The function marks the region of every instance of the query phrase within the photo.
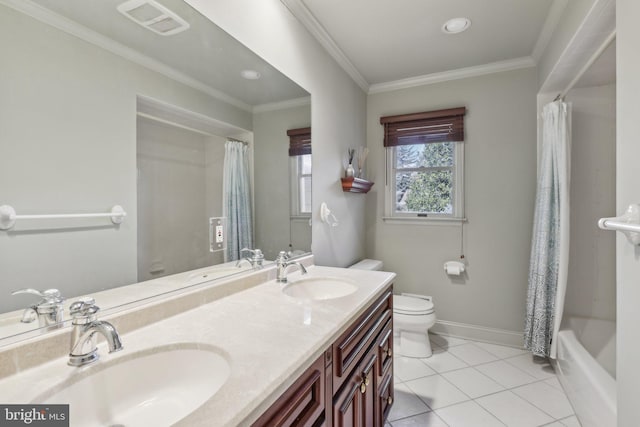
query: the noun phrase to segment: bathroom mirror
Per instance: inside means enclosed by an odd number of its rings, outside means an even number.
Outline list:
[[[309,93],[279,72],[181,0],[97,0],[0,0],[0,50],[4,53],[0,82],[0,205],[11,205],[18,217],[12,227],[0,233],[0,338],[36,328],[38,322],[18,324],[23,309],[39,301],[35,295],[10,295],[20,288],[59,289],[69,304],[74,297],[122,287],[146,280],[221,264],[215,277],[238,273],[220,252],[209,252],[209,218],[222,216],[222,173],[225,143],[230,139],[246,142],[251,172],[254,246],[263,249],[266,260],[273,260],[280,249],[300,254],[311,250],[309,216],[293,214],[290,201],[291,187],[288,165],[296,161],[289,156],[287,129],[311,126]],[[126,289],[115,298],[95,301],[104,309],[167,291],[166,287],[153,288],[153,280]],[[108,213],[117,204],[127,213],[120,224],[114,224],[110,217],[86,218],[20,219],[21,215],[52,215],[86,213]],[[190,286],[195,278],[181,275],[173,286]]]

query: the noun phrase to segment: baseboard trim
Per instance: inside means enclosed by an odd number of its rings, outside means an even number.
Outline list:
[[[492,328],[469,324],[438,320],[434,326],[429,331],[437,334],[492,343],[514,347],[518,348],[522,348],[523,344],[523,333],[519,332]]]

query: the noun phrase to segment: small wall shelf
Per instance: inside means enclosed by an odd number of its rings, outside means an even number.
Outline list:
[[[342,186],[344,192],[361,193],[368,193],[374,184],[375,183],[364,179],[352,177],[347,178],[341,178]]]

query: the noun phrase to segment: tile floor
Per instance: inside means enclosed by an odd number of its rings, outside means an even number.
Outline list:
[[[495,426],[526,427],[544,426],[553,427],[581,427],[569,402],[550,365],[542,360],[535,359],[526,351],[508,347],[438,335],[430,335],[434,354],[431,358],[421,359],[398,357],[394,360],[395,380],[395,401],[385,427],[491,427]]]

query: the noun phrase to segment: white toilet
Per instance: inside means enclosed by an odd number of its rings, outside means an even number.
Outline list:
[[[432,351],[428,335],[428,331],[436,322],[436,316],[431,296],[427,296],[411,294],[402,294],[400,295],[394,295],[393,305],[394,335],[399,343],[399,351],[401,356],[420,358],[426,358],[432,356]]]
[[[400,295],[394,295],[393,307],[394,336],[399,344],[399,354],[406,357],[425,358],[432,356],[432,351],[428,335],[428,329],[432,327],[436,322],[436,317],[432,297],[413,294],[402,294]],[[369,270],[381,270],[383,265],[381,261],[377,260],[365,259],[351,266],[350,268]]]

